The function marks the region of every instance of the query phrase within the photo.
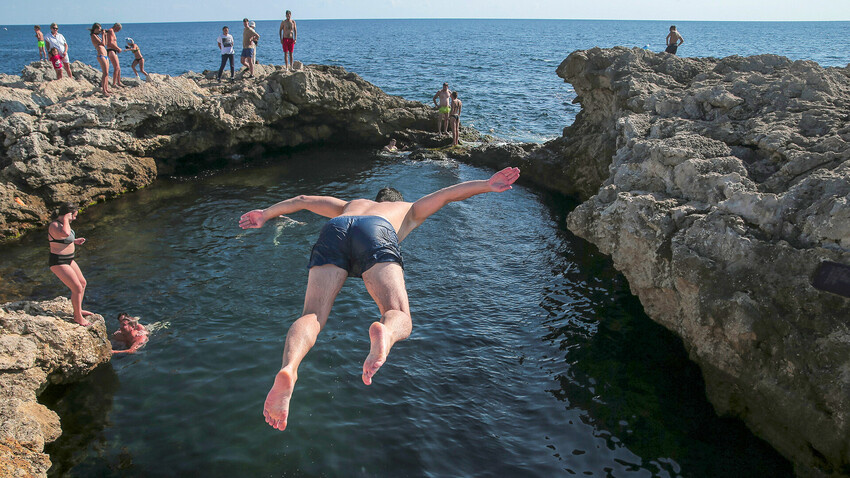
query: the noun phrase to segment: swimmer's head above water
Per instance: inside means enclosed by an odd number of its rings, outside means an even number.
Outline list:
[[[393,188],[389,187],[385,187],[379,191],[376,197],[375,202],[399,202],[404,201],[402,194],[397,190]]]
[[[139,318],[130,316],[129,314],[123,312],[118,315],[117,320],[123,325],[124,321],[128,321],[131,325],[137,325],[139,320]]]

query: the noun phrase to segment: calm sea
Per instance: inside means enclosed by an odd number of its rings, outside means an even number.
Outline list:
[[[580,106],[572,104],[574,90],[554,74],[557,66],[571,51],[599,46],[647,47],[663,52],[668,22],[646,21],[508,20],[297,20],[299,35],[294,58],[305,63],[341,65],[392,94],[428,103],[445,80],[464,102],[464,117],[478,129],[511,140],[540,141],[559,136],[563,127],[571,123]],[[796,59],[814,60],[824,66],[844,66],[850,63],[850,22],[681,22],[676,25],[686,40],[678,54],[699,57],[773,53]],[[118,38],[132,37],[142,48],[148,72],[176,75],[191,70],[217,69],[221,58],[215,40],[226,24],[241,45],[241,18],[220,22],[136,24],[125,24]],[[7,26],[0,29],[0,73],[19,74],[25,64],[39,58],[32,26]],[[96,66],[95,54],[85,25],[59,25],[70,46],[70,58]],[[261,36],[257,60],[281,65],[283,58],[278,38],[279,21],[259,21],[256,29]],[[121,72],[131,75],[132,54],[124,53]],[[92,18],[106,25],[108,19]]]

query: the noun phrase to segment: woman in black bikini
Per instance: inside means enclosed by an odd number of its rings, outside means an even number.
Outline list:
[[[49,266],[51,270],[71,291],[71,299],[73,307],[74,321],[83,326],[91,325],[85,318],[93,313],[82,309],[82,301],[87,283],[78,265],[74,260],[75,254],[75,247],[86,242],[85,238],[77,238],[69,223],[77,217],[78,209],[74,204],[66,203],[59,207],[48,229],[50,253],[49,258]]]

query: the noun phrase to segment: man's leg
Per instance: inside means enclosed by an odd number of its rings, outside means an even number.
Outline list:
[[[391,348],[397,341],[406,339],[410,335],[412,328],[412,323],[402,267],[396,263],[389,262],[376,264],[363,273],[364,284],[381,312],[380,322],[375,322],[371,324],[369,331],[371,345],[369,354],[363,364],[363,382],[369,386],[372,382],[372,377],[384,363]]]
[[[287,425],[290,399],[297,379],[298,367],[305,356],[315,343],[319,333],[326,323],[334,301],[347,277],[347,271],[333,265],[324,265],[310,268],[307,288],[302,316],[290,326],[286,339],[282,367],[275,377],[274,384],[268,394],[264,404],[264,414],[267,424],[279,430],[284,430]]]

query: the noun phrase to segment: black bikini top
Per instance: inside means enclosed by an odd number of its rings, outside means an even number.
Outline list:
[[[62,239],[56,239],[51,235],[49,231],[48,230],[49,242],[51,243],[55,243],[72,244],[75,239],[75,233],[72,229],[69,235],[66,237]]]

